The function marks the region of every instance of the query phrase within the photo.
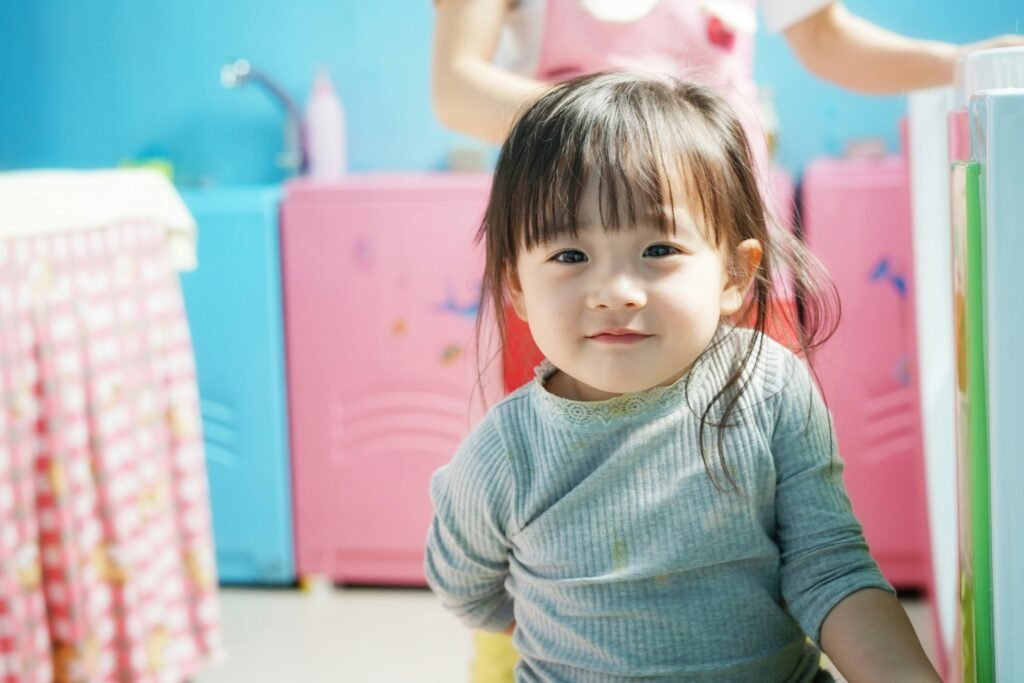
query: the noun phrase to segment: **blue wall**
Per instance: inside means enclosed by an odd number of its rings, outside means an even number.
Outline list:
[[[352,170],[443,168],[449,147],[462,139],[438,126],[428,104],[432,4],[431,0],[290,0],[89,0],[0,0],[0,70],[4,91],[0,97],[0,168],[109,166],[156,150],[173,158],[180,182],[251,183],[273,182],[283,177],[274,160],[282,146],[283,113],[265,93],[254,87],[226,91],[218,82],[221,65],[243,56],[279,80],[300,102],[305,101],[316,65],[327,65],[347,108]],[[799,170],[810,157],[839,152],[846,138],[883,135],[895,148],[897,121],[905,106],[901,97],[869,98],[845,93],[804,73],[777,35],[760,36],[757,80],[773,85],[782,125],[781,161],[792,170]],[[1024,9],[1020,0],[992,0],[969,4],[960,0],[849,0],[850,9],[884,26],[908,34],[964,42],[1016,30]]]

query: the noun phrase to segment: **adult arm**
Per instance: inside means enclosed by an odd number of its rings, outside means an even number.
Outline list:
[[[436,115],[445,126],[485,141],[497,144],[503,142],[520,111],[541,96],[550,86],[539,81],[512,73],[492,63],[504,21],[508,11],[509,0],[437,0],[436,5],[432,78],[432,96]]]
[[[847,89],[872,94],[885,94],[952,83],[955,62],[961,55],[980,49],[1024,44],[1024,35],[1006,35],[967,45],[955,45],[950,43],[910,38],[881,28],[849,12],[841,2],[833,2],[786,28],[782,34],[800,62],[810,71],[820,77]]]

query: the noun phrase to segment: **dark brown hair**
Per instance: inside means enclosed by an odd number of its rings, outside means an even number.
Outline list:
[[[727,381],[702,412],[699,434],[701,456],[714,483],[719,484],[704,444],[707,426],[726,427],[754,374],[744,370],[758,360],[766,324],[771,318],[792,330],[796,352],[807,356],[833,333],[839,317],[839,301],[822,265],[787,229],[769,227],[775,220],[763,201],[750,148],[742,126],[725,100],[707,87],[693,83],[618,73],[600,73],[575,79],[556,86],[523,112],[500,151],[486,212],[476,240],[485,242],[486,262],[477,330],[479,345],[485,321],[494,316],[501,345],[508,343],[505,307],[509,277],[515,273],[519,254],[564,234],[577,235],[579,203],[589,179],[597,180],[602,224],[606,230],[628,229],[644,216],[656,215],[666,235],[675,230],[673,215],[662,208],[684,201],[711,243],[731,252],[742,240],[757,239],[763,247],[763,257],[743,306],[732,321],[754,329],[750,344],[734,363]],[[788,283],[778,282],[781,265],[790,272],[795,290],[787,294],[801,303],[802,321],[793,320],[789,311],[777,306],[772,295]],[[718,463],[734,490],[737,486],[723,455],[724,429],[718,431]],[[718,405],[721,418],[712,419],[712,410]]]

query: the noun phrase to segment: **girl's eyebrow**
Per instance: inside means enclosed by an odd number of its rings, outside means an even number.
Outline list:
[[[677,236],[690,237],[698,237],[702,236],[702,230],[698,227],[694,221],[687,216],[682,218],[676,216],[675,223],[675,233]]]
[[[695,219],[694,214],[686,204],[669,207],[661,207],[662,214],[669,223],[674,223],[678,230],[684,230],[692,233],[696,235],[703,235],[704,227]]]
[[[644,214],[645,219],[657,225],[660,229],[663,224],[667,228],[667,236],[692,237],[700,234],[700,230],[688,211],[674,211],[667,207],[648,209]]]
[[[546,239],[541,239],[537,241],[536,246],[543,249],[548,249],[556,246],[570,244],[577,244],[583,240],[579,233],[583,231],[583,226],[581,226],[575,235],[568,231],[562,231],[556,234],[551,235]]]

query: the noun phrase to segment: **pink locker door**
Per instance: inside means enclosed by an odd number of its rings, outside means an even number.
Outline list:
[[[863,524],[867,542],[888,581],[898,586],[924,589],[929,585],[928,544],[919,410],[912,280],[913,273],[909,193],[906,169],[902,157],[880,159],[822,160],[808,165],[803,184],[804,232],[809,245],[829,269],[842,301],[842,318],[836,335],[822,348],[815,360],[825,397],[833,414],[840,453],[846,463],[845,479],[856,515]]]
[[[432,510],[428,490],[431,473],[449,460],[481,411],[478,391],[474,396],[477,366],[473,352],[475,318],[483,267],[482,252],[472,245],[487,200],[488,176],[380,175],[353,179],[330,185],[296,182],[289,185],[282,207],[282,240],[289,389],[292,423],[297,565],[299,575],[324,574],[344,583],[423,584],[423,547]],[[492,364],[486,380],[492,403],[500,394],[500,364]]]

